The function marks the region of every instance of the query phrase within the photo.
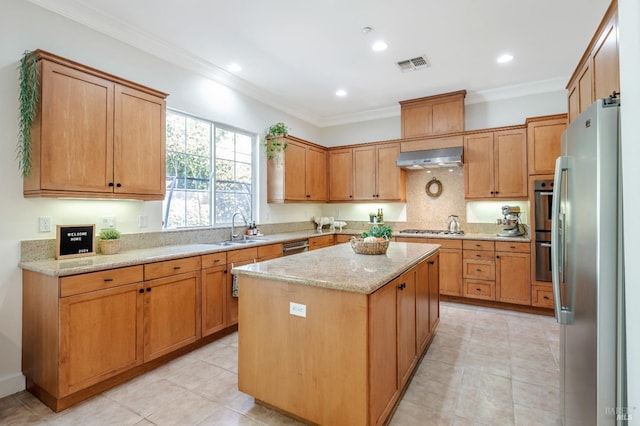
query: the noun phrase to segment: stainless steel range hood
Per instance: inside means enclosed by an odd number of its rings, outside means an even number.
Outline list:
[[[446,167],[463,167],[463,147],[453,147],[451,148],[445,148],[429,150],[401,152],[397,160],[397,166],[405,169],[412,170]]]

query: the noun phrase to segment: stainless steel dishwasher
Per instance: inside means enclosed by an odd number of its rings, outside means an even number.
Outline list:
[[[283,256],[287,256],[308,251],[309,245],[308,239],[303,239],[305,240],[300,240],[283,243],[282,254]]]

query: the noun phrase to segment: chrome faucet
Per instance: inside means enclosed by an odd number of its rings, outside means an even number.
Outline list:
[[[244,222],[245,226],[248,226],[245,216],[240,212],[239,211],[234,213],[232,217],[231,232],[231,242],[239,237],[239,234],[235,233],[235,219],[237,215],[241,216]]]

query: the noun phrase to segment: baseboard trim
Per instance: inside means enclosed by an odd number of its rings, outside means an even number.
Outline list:
[[[0,398],[2,398],[24,390],[26,389],[26,382],[25,376],[21,373],[17,373],[14,375],[4,377],[0,377]]]

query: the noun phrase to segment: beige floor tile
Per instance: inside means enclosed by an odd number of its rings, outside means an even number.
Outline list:
[[[203,397],[185,389],[175,389],[172,393],[172,399],[148,416],[147,420],[158,426],[189,425],[193,425],[198,424],[209,417],[218,409],[223,407]]]
[[[72,407],[60,413],[55,418],[46,420],[49,425],[69,425],[106,426],[134,425],[144,418],[127,407],[117,403],[101,395],[97,396]]]
[[[514,403],[515,423],[516,426],[561,426],[561,421],[558,413],[551,413],[543,410],[535,409],[519,405]]]
[[[218,407],[210,416],[200,423],[198,423],[198,426],[255,426],[264,424],[225,407]]]
[[[477,400],[474,416],[475,421],[488,425],[497,425],[506,426],[514,424],[514,410],[512,402],[493,398],[482,395]]]
[[[423,406],[412,403],[403,399],[399,404],[388,425],[395,426],[420,425],[439,426],[447,426],[451,424],[453,414],[449,412],[435,411]]]
[[[126,383],[110,390],[104,393],[105,397],[114,402],[128,408],[142,417],[147,417],[161,409],[177,397],[183,395],[183,388],[165,379],[161,379],[156,381],[148,383],[144,381],[133,383]]]
[[[461,381],[464,367],[441,362],[433,361],[424,358],[417,369],[413,380],[420,381],[431,381],[439,383],[444,386],[452,388],[459,388]]]
[[[552,385],[544,386],[513,380],[513,399],[515,404],[552,413],[559,413],[560,408],[559,405],[559,388]]]

